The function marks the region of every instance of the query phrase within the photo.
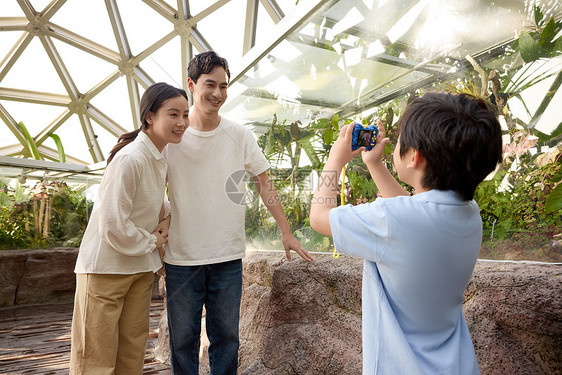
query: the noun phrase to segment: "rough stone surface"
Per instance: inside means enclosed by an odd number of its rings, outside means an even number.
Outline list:
[[[0,299],[0,307],[5,307],[23,304],[54,303],[61,303],[72,302],[75,288],[75,277],[73,270],[77,255],[77,248],[56,248],[47,250],[5,250],[0,252],[0,287],[2,291]]]
[[[479,261],[466,291],[463,309],[475,347],[478,361],[482,374],[562,374],[562,266],[518,263]]]
[[[78,248],[52,248],[54,249],[14,250],[0,250],[0,307],[10,307],[16,305],[52,303],[69,303],[73,301],[74,297],[76,281],[74,269],[78,252]],[[160,298],[157,281],[160,277],[156,276],[153,291],[153,298]]]
[[[297,257],[291,262],[287,262],[282,252],[257,252],[248,254],[244,261],[244,285],[241,308],[240,334],[241,338],[239,374],[247,375],[334,374],[361,374],[361,292],[362,260],[343,256],[336,260],[329,255],[315,255],[316,261],[307,263]],[[463,308],[472,337],[481,371],[483,375],[524,374],[562,374],[562,266],[514,262],[478,261],[466,292]],[[78,249],[59,248],[47,250],[0,251],[0,307],[24,304],[71,302],[74,294],[75,278],[73,271]],[[169,356],[166,315],[164,311],[161,322],[158,352],[160,360],[165,362]],[[204,333],[201,343],[201,375],[208,374],[208,341]],[[153,297],[159,295],[156,287]]]
[[[342,258],[337,261],[325,256],[319,256],[315,262],[309,263],[296,259],[289,263],[284,261],[284,254],[278,255],[270,263],[274,267],[270,286],[268,276],[262,277],[263,283],[248,281],[261,279],[252,275],[252,270],[268,270],[267,255],[253,255],[248,257],[245,263],[246,281],[242,306],[240,362],[239,373],[245,374],[361,374],[361,263],[349,258]]]
[[[240,333],[241,337],[239,375],[342,374],[360,374],[362,361],[361,340],[361,292],[362,260],[342,256],[336,261],[328,255],[316,255],[315,262],[307,263],[299,259],[287,263],[282,253],[249,253],[244,262],[244,285],[241,309]],[[482,375],[495,375],[562,374],[562,266],[509,262],[496,262],[478,261],[466,293],[463,308],[475,346],[476,353]],[[208,358],[202,357],[202,368],[200,374],[208,374]],[[209,341],[202,341],[204,347]]]

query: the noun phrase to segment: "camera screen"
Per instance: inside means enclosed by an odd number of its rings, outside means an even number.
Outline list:
[[[372,131],[368,130],[361,129],[358,136],[357,145],[360,147],[364,146],[366,147],[370,145],[371,143]]]

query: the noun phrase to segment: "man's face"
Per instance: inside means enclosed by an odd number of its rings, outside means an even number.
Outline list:
[[[193,94],[194,105],[198,108],[206,113],[217,113],[226,100],[227,96],[228,78],[225,70],[221,67],[217,66],[208,74],[204,74],[200,75],[196,83],[188,77],[188,85],[189,89]]]

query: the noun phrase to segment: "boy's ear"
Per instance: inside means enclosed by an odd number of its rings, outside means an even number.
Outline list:
[[[421,167],[425,166],[425,159],[418,150],[414,149],[410,149],[410,159],[407,164],[408,169],[409,168],[414,168]]]

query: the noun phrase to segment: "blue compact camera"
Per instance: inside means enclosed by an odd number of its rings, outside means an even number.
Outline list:
[[[361,147],[365,147],[366,151],[370,150],[375,146],[378,133],[378,128],[374,125],[364,126],[360,123],[356,123],[353,130],[352,137],[352,150],[355,150]]]

